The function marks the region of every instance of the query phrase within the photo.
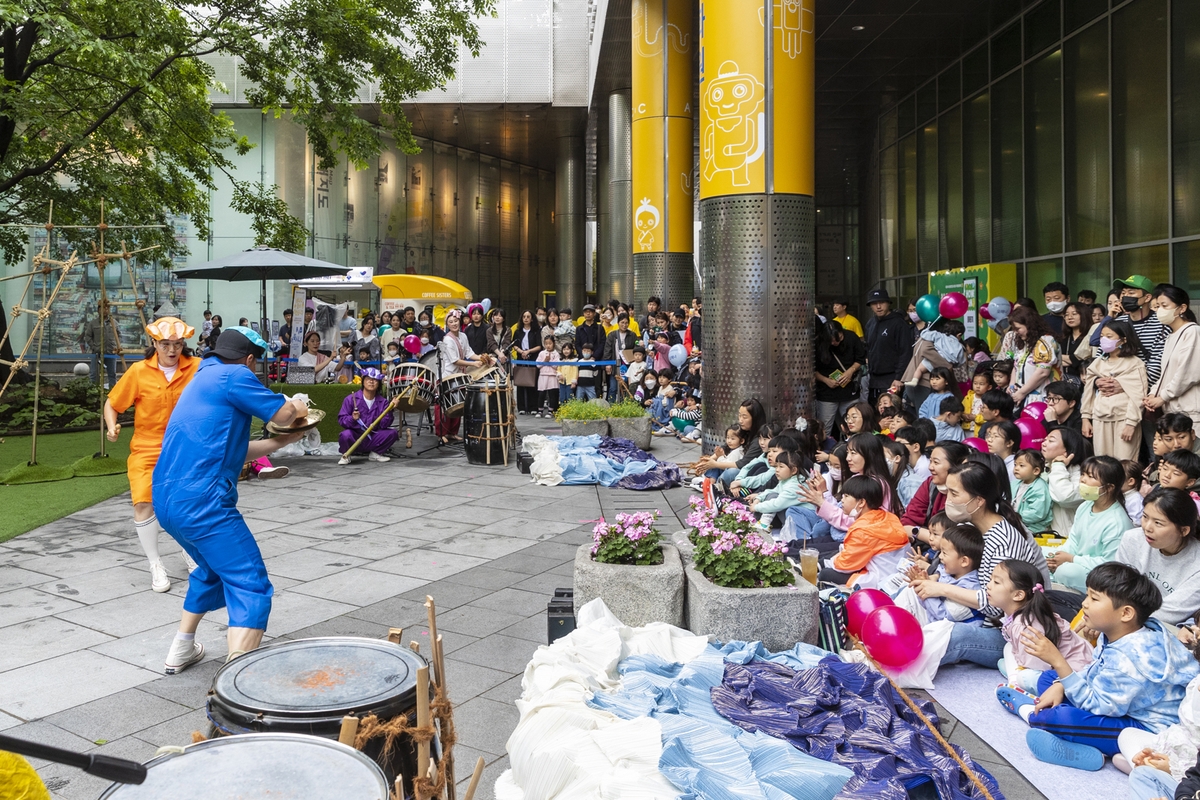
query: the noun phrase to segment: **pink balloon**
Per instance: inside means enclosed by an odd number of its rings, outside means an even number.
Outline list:
[[[951,319],[957,319],[965,315],[969,309],[969,302],[965,295],[959,292],[951,292],[942,298],[939,305],[939,312],[944,318]]]
[[[963,439],[963,444],[973,448],[980,452],[985,453],[989,452],[989,451],[986,441],[977,437]]]
[[[404,337],[402,342],[404,349],[411,354],[415,355],[419,353],[422,345],[419,337],[413,334],[409,334]]]
[[[861,639],[869,654],[882,665],[897,670],[902,670],[912,664],[921,654],[924,643],[922,627],[913,614],[898,606],[893,605],[876,609],[865,621],[862,628]]]
[[[871,613],[880,608],[894,605],[893,600],[883,592],[875,589],[865,589],[854,592],[846,601],[847,619],[847,629],[853,636],[859,636],[865,621]]]
[[[986,320],[992,320],[992,315],[990,311],[986,305],[980,307],[979,312],[981,317]]]
[[[1043,402],[1038,401],[1029,403],[1024,407],[1021,416],[1040,422],[1044,420],[1046,412],[1048,408],[1047,404]]]
[[[1023,416],[1014,421],[1014,423],[1022,433],[1021,449],[1040,449],[1041,444],[1046,435],[1046,430],[1040,421]]]

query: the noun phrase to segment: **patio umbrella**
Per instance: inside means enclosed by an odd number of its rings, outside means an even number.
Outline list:
[[[347,267],[274,248],[259,246],[186,269],[174,271],[175,277],[187,279],[239,281],[260,281],[261,320],[267,325],[265,296],[266,298],[266,280],[296,280],[317,278],[346,274]],[[263,338],[269,338],[270,330],[263,330]]]

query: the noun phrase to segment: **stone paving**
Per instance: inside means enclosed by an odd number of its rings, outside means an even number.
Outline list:
[[[241,483],[239,505],[259,542],[276,591],[267,640],[330,635],[386,636],[389,627],[405,627],[405,641],[416,640],[429,652],[424,596],[436,598],[460,743],[455,755],[461,777],[480,755],[488,765],[477,798],[490,800],[494,781],[508,765],[505,743],[516,723],[523,668],[539,645],[546,643],[546,605],[556,587],[570,587],[575,549],[590,538],[595,519],[622,511],[661,509],[666,531],[681,528],[690,491],[637,492],[591,487],[539,487],[515,469],[476,466],[444,450],[421,457],[338,467],[332,457],[283,460],[293,473],[280,481]],[[207,689],[226,653],[223,611],[208,616],[196,636],[208,648],[206,661],[177,676],[163,676],[162,662],[177,625],[187,576],[177,547],[164,536],[164,561],[176,582],[168,594],[154,594],[132,526],[127,494],[0,544],[0,731],[75,750],[147,761],[161,745],[185,745],[206,723],[203,706]],[[943,732],[992,770],[1009,800],[1043,797],[964,726],[944,714]],[[34,761],[55,799],[93,800],[107,784],[72,768]],[[699,447],[659,437],[652,451],[663,460],[693,461]],[[519,418],[524,433],[558,432],[553,421]]]

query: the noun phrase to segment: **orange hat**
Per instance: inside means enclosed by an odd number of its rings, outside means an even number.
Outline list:
[[[195,333],[194,328],[188,325],[178,318],[169,316],[157,319],[145,327],[145,331],[153,340],[181,340],[191,338]]]

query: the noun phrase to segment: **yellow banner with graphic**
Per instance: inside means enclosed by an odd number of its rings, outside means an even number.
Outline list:
[[[663,73],[663,0],[632,0],[631,15],[632,19],[631,42],[631,89],[632,117],[634,121],[648,117],[658,117],[663,115],[664,78]]]
[[[769,0],[773,5],[772,91],[774,100],[772,110],[773,144],[772,154],[773,172],[773,192],[780,193],[814,195],[815,147],[815,0]]]
[[[672,116],[667,118],[667,158],[665,162],[667,205],[668,209],[667,224],[668,239],[666,251],[677,253],[693,253],[694,228],[693,223],[694,201],[693,171],[694,163],[693,119],[689,116],[685,118]]]

